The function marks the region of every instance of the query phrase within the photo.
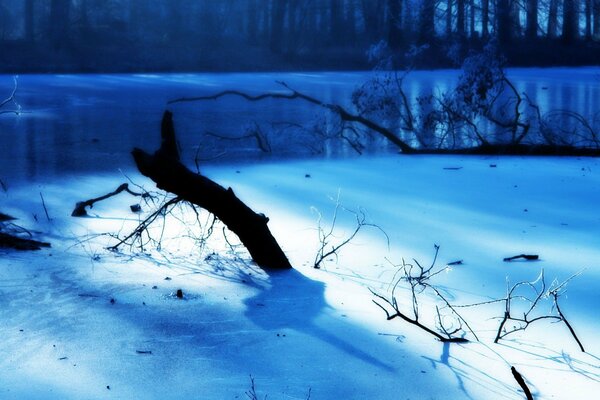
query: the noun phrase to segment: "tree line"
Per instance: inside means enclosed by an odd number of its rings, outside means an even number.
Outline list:
[[[431,46],[424,64],[432,67],[449,63],[448,48],[458,45],[463,53],[495,39],[512,64],[536,64],[585,63],[597,56],[600,37],[600,0],[218,0],[0,0],[0,63],[2,70],[42,68],[36,60],[44,57],[48,69],[160,69],[252,69],[304,67],[361,68],[366,66],[366,50],[374,44],[384,40],[392,50],[403,53],[415,45]],[[566,53],[557,58],[556,46],[564,48]]]

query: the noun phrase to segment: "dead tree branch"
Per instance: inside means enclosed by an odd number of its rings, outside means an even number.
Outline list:
[[[434,258],[430,266],[424,267],[415,259],[412,265],[403,260],[401,265],[394,265],[397,269],[391,284],[390,297],[387,298],[370,289],[372,294],[380,300],[372,300],[376,305],[384,311],[388,320],[399,318],[427,332],[443,342],[456,343],[464,343],[470,341],[464,337],[465,329],[472,334],[475,339],[479,340],[477,336],[468,323],[449,302],[438,288],[431,283],[431,279],[441,273],[448,270],[448,265],[441,268],[435,268],[439,249],[436,244]],[[436,306],[436,319],[438,332],[420,322],[420,313],[419,296],[427,290],[431,291],[443,304],[442,310],[447,309],[457,323],[457,327],[446,326],[442,319],[440,308]],[[402,284],[407,285],[411,294],[412,316],[401,310],[398,301],[397,291]],[[384,302],[385,306],[378,301]],[[385,307],[390,307],[392,311]]]
[[[517,382],[524,392],[527,400],[533,400],[533,397],[530,390],[521,374],[518,372],[514,366],[511,366],[511,371],[513,376]]]
[[[153,224],[159,217],[164,216],[168,213],[169,209],[177,204],[182,200],[178,197],[175,197],[168,200],[155,211],[139,223],[137,227],[130,233],[123,238],[118,240],[120,241],[112,246],[108,247],[108,250],[117,251],[119,247],[125,244],[132,246],[137,243],[142,250],[144,249],[145,243],[142,237],[148,230],[149,226]],[[160,247],[160,239],[156,241],[158,247]]]
[[[271,153],[272,149],[271,144],[267,136],[263,133],[261,128],[258,123],[254,122],[254,127],[247,129],[247,134],[240,136],[232,137],[219,134],[209,131],[205,133],[207,136],[211,136],[217,138],[221,140],[234,141],[240,141],[248,139],[254,139],[258,148],[265,153]]]
[[[257,95],[253,95],[237,90],[226,90],[212,95],[191,97],[183,97],[169,101],[168,104],[214,100],[229,96],[234,96],[241,97],[249,101],[260,101],[268,99],[302,100],[316,106],[321,107],[337,115],[343,121],[356,123],[382,135],[405,153],[414,153],[414,148],[404,141],[393,132],[371,120],[357,114],[355,114],[336,104],[327,103],[293,89],[284,82],[277,82],[288,91],[287,93],[277,92],[270,92]]]
[[[150,194],[146,192],[142,193],[139,193],[132,191],[127,183],[123,183],[114,191],[102,196],[84,201],[80,202],[77,202],[71,216],[76,217],[82,217],[87,215],[86,207],[93,208],[93,205],[98,202],[109,198],[119,194],[124,191],[134,196],[145,198],[150,196]]]
[[[338,193],[332,219],[330,223],[329,229],[325,229],[322,224],[322,215],[318,212],[318,225],[317,230],[319,238],[319,247],[317,251],[313,265],[314,269],[320,269],[324,261],[333,256],[337,259],[339,251],[353,240],[364,227],[370,227],[378,229],[385,236],[389,247],[389,238],[385,232],[377,225],[367,222],[367,216],[364,210],[354,211],[346,209],[341,206]],[[335,236],[336,226],[340,209],[342,209],[355,217],[356,222],[353,230],[347,237],[340,239]]]
[[[513,261],[519,259],[523,259],[527,261],[535,261],[539,260],[539,255],[533,255],[523,254],[519,254],[521,255],[516,255],[511,257],[507,257],[503,259],[504,262],[508,262]]]
[[[560,308],[559,303],[559,297],[563,293],[568,282],[578,274],[572,276],[560,284],[554,282],[548,289],[545,280],[543,269],[537,279],[531,282],[519,282],[510,287],[507,281],[507,296],[499,301],[504,302],[504,312],[499,325],[494,342],[495,343],[509,335],[519,331],[524,331],[533,323],[543,320],[553,320],[557,322],[564,322],[568,329],[580,348],[582,352],[585,352],[583,345],[575,333],[574,329],[565,317]],[[541,303],[548,298],[552,298],[553,302],[552,306],[556,311],[558,315],[554,315],[550,313],[543,313],[541,314],[537,312]],[[525,310],[522,307],[518,313],[513,309],[517,307],[517,302],[521,302],[526,304]],[[511,328],[506,328],[509,322],[515,323]],[[521,293],[523,288],[526,293]]]
[[[154,181],[158,188],[174,194],[179,198],[201,207],[213,214],[238,236],[240,240],[248,250],[254,261],[263,268],[276,269],[286,269],[292,267],[267,226],[269,220],[265,215],[256,213],[238,198],[231,188],[226,189],[217,183],[202,175],[194,173],[181,163],[176,141],[174,126],[171,112],[165,111],[162,122],[162,143],[160,148],[152,155],[136,148],[132,152],[136,164],[140,172]]]

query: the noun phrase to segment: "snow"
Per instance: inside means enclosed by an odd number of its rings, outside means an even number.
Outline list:
[[[524,399],[510,372],[511,364],[519,370],[538,399],[592,398],[600,387],[600,346],[596,339],[600,324],[596,314],[600,301],[600,161],[593,158],[460,157],[388,155],[329,161],[317,160],[206,166],[202,172],[221,184],[232,187],[242,200],[270,217],[270,227],[296,269],[267,273],[231,254],[217,229],[209,248],[198,249],[178,237],[185,230],[169,220],[163,250],[108,252],[102,248],[115,240],[97,233],[126,233],[141,217],[128,211],[137,200],[124,194],[95,205],[87,219],[69,217],[75,202],[112,191],[127,178],[118,173],[81,174],[17,184],[1,195],[2,211],[20,218],[18,222],[52,243],[53,248],[29,254],[3,250],[0,262],[0,399],[97,399],[246,398],[252,375],[260,398],[293,399],[310,399]],[[435,244],[440,245],[439,264],[465,260],[435,279],[453,304],[465,304],[504,296],[507,278],[514,282],[536,279],[543,267],[548,281],[563,280],[578,272],[559,303],[588,351],[582,354],[564,325],[540,322],[493,345],[502,305],[496,304],[466,309],[464,314],[482,341],[463,344],[442,344],[426,333],[399,320],[386,321],[383,312],[373,304],[369,288],[385,294],[401,258],[431,263]],[[323,225],[330,223],[337,196],[342,206],[352,210],[364,209],[371,221],[387,233],[391,245],[379,230],[365,228],[351,244],[341,250],[337,262],[329,260],[321,271],[310,268],[317,248],[317,211],[321,213]],[[335,233],[341,238],[353,229],[353,216],[341,210]],[[503,258],[523,253],[540,254],[539,262],[502,262]],[[153,183],[131,170],[125,175],[150,190]],[[429,295],[420,299],[425,315],[430,314],[435,300]],[[51,221],[47,220],[38,194],[42,192]],[[181,209],[178,216],[189,217],[189,210]],[[173,295],[182,288],[184,300]],[[401,301],[411,303],[407,291]]]

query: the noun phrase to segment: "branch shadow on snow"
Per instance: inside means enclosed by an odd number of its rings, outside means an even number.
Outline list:
[[[275,331],[283,329],[290,329],[313,337],[356,359],[387,371],[394,371],[393,367],[379,360],[368,352],[368,349],[361,348],[356,344],[351,342],[352,337],[351,330],[356,328],[350,324],[340,321],[346,327],[342,330],[337,327],[328,330],[326,326],[317,323],[319,316],[331,309],[325,299],[325,283],[308,278],[294,269],[286,271],[269,271],[269,283],[261,288],[259,292],[254,296],[245,300],[246,309],[245,314],[252,322],[261,328],[270,331]],[[332,332],[348,332],[347,338]]]
[[[486,373],[475,365],[471,365],[457,357],[451,355],[451,347],[454,347],[450,342],[440,343],[442,350],[439,359],[423,356],[422,357],[430,362],[433,369],[438,371],[438,367],[443,368],[447,368],[452,374],[456,380],[456,384],[459,390],[464,394],[466,399],[473,399],[473,396],[467,391],[466,384],[469,383],[472,385],[481,385],[485,383],[488,391],[492,392],[499,396],[511,391],[510,382],[504,382],[493,376]],[[468,345],[473,347],[473,343]]]
[[[554,369],[569,369],[574,373],[580,375],[585,378],[600,383],[600,357],[590,353],[585,353],[577,351],[570,352],[563,349],[559,350],[555,350],[547,346],[533,342],[520,339],[513,339],[509,340],[504,340],[500,345],[504,347],[520,353],[535,359],[543,359],[551,362],[557,365]]]

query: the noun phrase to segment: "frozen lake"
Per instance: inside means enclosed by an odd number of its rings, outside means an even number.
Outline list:
[[[282,89],[275,81],[283,81],[296,89],[333,103],[349,104],[351,91],[370,77],[370,72],[327,72],[323,73],[272,73],[120,75],[21,75],[16,99],[25,113],[17,117],[13,115],[0,115],[0,179],[11,181],[35,181],[47,175],[56,176],[86,172],[113,172],[120,168],[132,168],[129,151],[136,146],[151,150],[158,146],[160,118],[168,100],[183,96],[205,95],[226,89],[238,89],[253,93]],[[303,122],[308,127],[320,110],[300,102],[272,101],[253,103],[234,98],[216,101],[172,105],[185,160],[190,163],[197,155],[204,163],[242,158],[252,160],[264,158],[253,140],[232,141],[206,136],[207,132],[224,136],[241,136],[257,124],[264,130],[270,130],[274,156],[294,158],[318,154],[326,156],[354,154],[350,148],[329,147],[303,141],[295,134],[290,134],[287,128]],[[591,119],[600,108],[600,68],[553,68],[549,69],[512,69],[508,72],[520,91],[525,91],[543,110],[570,109]],[[451,70],[412,72],[406,83],[406,92],[411,99],[434,90],[444,90],[456,80],[459,72]],[[13,88],[12,76],[0,76],[0,97],[5,98]],[[382,142],[381,151],[396,151]]]

